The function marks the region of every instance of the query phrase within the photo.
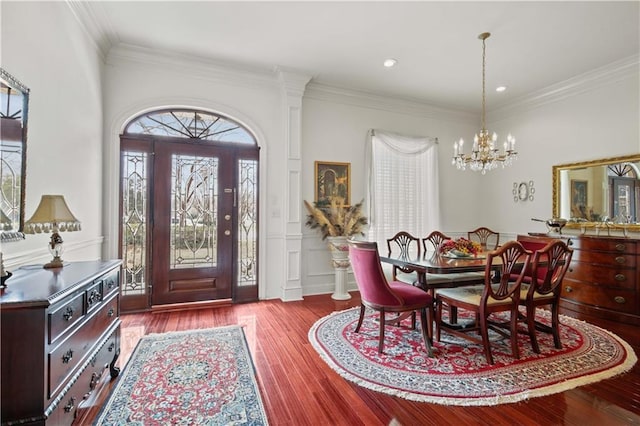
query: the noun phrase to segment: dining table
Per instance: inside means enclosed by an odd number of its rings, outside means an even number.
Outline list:
[[[475,284],[483,283],[483,278],[477,272],[484,273],[487,263],[487,258],[486,253],[464,257],[443,254],[433,251],[428,251],[423,254],[415,257],[401,255],[388,255],[380,254],[380,261],[388,263],[404,269],[416,271],[418,278],[418,285],[425,290],[431,292],[437,288],[469,285],[473,280]],[[456,281],[454,277],[448,282],[444,283],[439,280],[437,284],[430,283],[428,279],[428,274],[456,274],[459,278],[462,274],[475,273],[476,280],[465,279]],[[491,268],[499,274],[501,266],[501,259],[496,258]],[[467,274],[465,278],[470,277]]]

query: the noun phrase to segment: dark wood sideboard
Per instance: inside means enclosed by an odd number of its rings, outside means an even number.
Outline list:
[[[15,270],[12,277],[6,281],[7,287],[0,292],[0,326],[1,338],[0,361],[2,374],[0,391],[1,407],[0,418],[2,425],[26,424],[31,425],[71,425],[84,405],[91,405],[104,384],[118,375],[119,371],[115,364],[120,351],[119,291],[120,260],[70,262],[61,268],[43,269],[41,265],[27,266]]]
[[[640,326],[640,239],[624,237],[586,235],[572,236],[561,236],[574,251],[571,264],[564,279],[561,296],[561,310],[579,313],[584,320],[592,317]],[[542,241],[552,240],[554,236],[527,236],[519,235],[517,240]]]

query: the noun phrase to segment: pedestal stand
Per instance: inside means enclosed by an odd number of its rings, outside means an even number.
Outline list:
[[[347,274],[350,264],[348,254],[348,248],[347,237],[327,237],[333,266],[335,271],[335,287],[334,292],[331,297],[335,300],[347,300],[351,298],[350,294],[346,290],[347,278]]]

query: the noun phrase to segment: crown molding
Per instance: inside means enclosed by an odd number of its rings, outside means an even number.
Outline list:
[[[278,67],[276,70],[280,82],[283,88],[288,95],[299,97],[303,96],[306,86],[312,78],[312,76],[301,71],[282,67]]]
[[[154,49],[123,43],[119,43],[111,48],[106,59],[106,63],[112,65],[127,63],[136,63],[148,65],[162,69],[170,69],[178,73],[184,74],[186,68],[190,76],[194,76],[199,78],[250,87],[267,87],[271,88],[278,87],[279,80],[276,71],[272,69],[256,67],[247,65],[221,61],[168,50]]]
[[[503,104],[496,108],[488,111],[492,121],[496,121],[508,118],[521,112],[564,100],[595,89],[630,78],[637,78],[640,74],[640,55],[636,54],[631,56],[549,86],[516,99],[511,102]]]
[[[336,103],[411,115],[415,115],[426,118],[435,118],[448,121],[457,122],[461,120],[471,120],[475,123],[478,119],[479,115],[475,113],[471,112],[441,107],[430,104],[417,100],[391,96],[358,90],[335,86],[311,81],[307,86],[305,93],[305,98]]]
[[[65,0],[65,2],[84,31],[89,37],[104,61],[111,47],[119,43],[119,39],[114,31],[106,14],[100,2],[92,2],[77,0]]]

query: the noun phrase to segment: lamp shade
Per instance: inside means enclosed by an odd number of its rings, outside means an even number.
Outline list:
[[[61,231],[71,232],[80,230],[80,223],[77,218],[73,215],[67,205],[66,201],[62,195],[42,195],[40,202],[36,210],[30,219],[25,224],[25,233],[30,234],[46,232],[53,230],[54,232]]]

